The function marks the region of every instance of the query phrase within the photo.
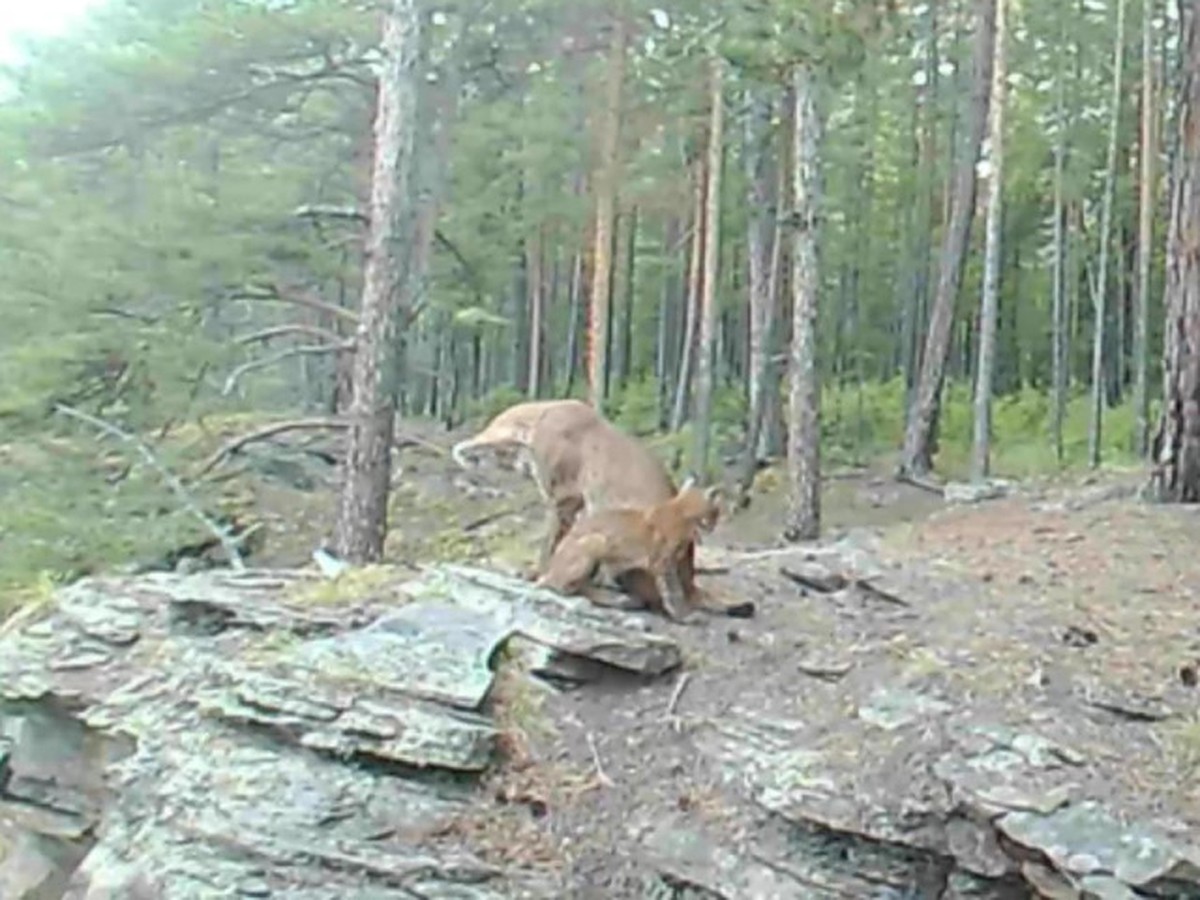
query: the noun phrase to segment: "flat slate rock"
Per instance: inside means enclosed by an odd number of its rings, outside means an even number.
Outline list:
[[[385,593],[396,601],[388,607],[350,597],[345,604],[303,603],[298,592],[318,580],[308,573],[264,571],[88,578],[63,589],[39,614],[9,622],[0,637],[0,898],[50,897],[179,900],[232,896],[321,900],[346,897],[545,898],[563,896],[565,887],[543,871],[510,871],[420,837],[471,811],[471,782],[429,781],[431,773],[478,774],[491,765],[498,734],[483,706],[492,684],[494,652],[512,637],[536,642],[548,667],[554,658],[654,675],[680,665],[680,649],[671,639],[649,633],[644,621],[579,604],[516,580],[464,567],[427,570],[419,581],[403,586],[400,572]]]

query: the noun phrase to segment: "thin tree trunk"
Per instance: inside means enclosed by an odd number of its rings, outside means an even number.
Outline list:
[[[679,292],[681,279],[677,270],[674,259],[680,239],[680,225],[678,219],[673,216],[668,218],[665,226],[663,255],[667,269],[663,283],[663,288],[659,303],[656,338],[655,373],[657,392],[658,426],[661,431],[668,427],[670,417],[670,406],[673,363],[671,348],[675,345],[672,324],[675,320],[676,298]]]
[[[775,195],[776,209],[767,290],[770,301],[770,322],[765,363],[767,367],[762,399],[760,449],[762,457],[783,457],[785,440],[782,418],[782,385],[784,369],[784,347],[791,339],[790,279],[784,263],[787,256],[783,219],[783,208],[790,190],[791,119],[794,105],[789,86],[783,101],[784,112],[777,156]]]
[[[410,299],[403,289],[408,285],[399,254],[412,212],[410,176],[412,166],[417,102],[416,65],[420,44],[420,21],[414,0],[393,0],[383,24],[382,58],[375,123],[375,149],[372,176],[362,303],[356,337],[349,433],[335,528],[335,552],[355,564],[381,559],[387,530],[387,512],[396,399],[396,357],[398,329]]]
[[[1063,428],[1065,418],[1068,368],[1066,299],[1064,295],[1066,268],[1066,240],[1064,196],[1064,176],[1067,141],[1067,126],[1065,106],[1065,66],[1060,52],[1056,72],[1056,130],[1054,151],[1053,252],[1052,294],[1052,399],[1051,428],[1056,460],[1061,465],[1064,459]],[[1060,38],[1062,45],[1066,43],[1065,17],[1060,12]]]
[[[688,397],[691,384],[703,280],[703,254],[705,227],[705,169],[702,163],[697,163],[695,198],[693,214],[693,236],[689,262],[689,282],[685,304],[683,333],[681,337],[680,359],[671,424],[671,430],[678,433],[686,419]]]
[[[603,119],[601,124],[598,171],[596,180],[594,246],[589,336],[589,401],[597,410],[602,407],[608,375],[609,362],[608,355],[613,233],[616,202],[618,153],[622,87],[624,81],[627,30],[624,9],[618,6],[613,10],[613,27],[604,99]]]
[[[789,358],[788,477],[789,490],[784,535],[790,541],[811,540],[818,537],[820,530],[820,398],[816,357],[819,279],[816,232],[820,202],[818,171],[822,124],[816,108],[816,86],[809,68],[802,64],[793,67],[792,84],[794,94],[793,167],[791,187],[793,233],[792,242],[793,331]]]
[[[989,475],[990,460],[991,403],[994,377],[994,361],[997,325],[1001,253],[1001,209],[1003,190],[1003,157],[1005,86],[1006,0],[997,0],[992,81],[990,105],[991,124],[989,138],[990,166],[985,227],[985,268],[981,299],[974,407],[974,437],[970,477],[979,483]]]
[[[1134,382],[1133,400],[1135,419],[1134,449],[1140,458],[1146,455],[1149,432],[1147,374],[1148,319],[1155,197],[1154,157],[1157,152],[1154,129],[1154,51],[1152,35],[1152,19],[1155,5],[1154,0],[1144,0],[1142,30],[1142,69],[1139,210],[1139,225],[1137,247],[1137,277],[1135,297],[1133,354]]]
[[[1163,407],[1154,444],[1155,467],[1150,486],[1152,494],[1163,501],[1192,503],[1200,501],[1200,65],[1200,10],[1194,2],[1180,5],[1181,31],[1181,79],[1178,114],[1178,143],[1173,165],[1171,209],[1167,251],[1165,302],[1167,309],[1164,337]]]
[[[1117,0],[1117,26],[1114,50],[1114,62],[1106,171],[1101,216],[1098,270],[1093,298],[1094,315],[1091,378],[1091,414],[1089,424],[1089,466],[1096,467],[1100,464],[1104,397],[1104,353],[1107,307],[1107,278],[1113,202],[1115,190],[1125,35],[1125,0]]]
[[[542,387],[542,366],[544,301],[543,294],[544,287],[542,275],[541,254],[542,234],[540,230],[526,240],[526,266],[529,294],[530,319],[528,373],[527,377],[528,397],[532,399],[539,397]]]
[[[771,246],[766,265],[762,318],[760,322],[762,349],[754,363],[758,368],[750,375],[762,385],[749,412],[747,433],[741,456],[736,487],[736,501],[739,506],[748,505],[759,458],[768,454],[765,444],[768,410],[771,401],[778,398],[777,389],[772,390],[772,384],[778,384],[779,379],[770,377],[778,367],[773,361],[778,351],[777,333],[779,274],[783,230],[776,216],[771,222]],[[783,198],[783,183],[776,187],[774,208],[778,215],[778,207]],[[779,164],[778,172],[781,177],[785,172],[785,167]]]
[[[619,385],[623,388],[627,386],[633,370],[633,328],[636,261],[636,246],[639,222],[638,210],[635,204],[630,208],[627,219],[626,238],[623,262],[623,310],[621,320],[622,329],[620,347]]]
[[[583,253],[578,251],[573,255],[570,281],[568,291],[568,319],[564,369],[566,373],[565,392],[569,395],[573,389],[578,370],[578,341],[581,322],[583,267]]]
[[[932,451],[941,392],[949,350],[955,302],[961,283],[963,264],[971,229],[976,189],[976,168],[988,116],[995,31],[996,0],[978,0],[970,125],[967,143],[955,174],[950,219],[945,230],[936,295],[931,315],[914,408],[909,415],[899,469],[901,476],[920,476],[928,472],[932,463]]]
[[[704,477],[708,470],[714,375],[714,342],[716,326],[716,287],[719,274],[719,230],[724,108],[723,97],[724,75],[724,58],[715,53],[711,61],[710,116],[708,139],[704,215],[705,229],[703,255],[703,271],[695,401],[695,424],[692,466],[697,475]]]
[[[743,158],[747,183],[747,252],[749,275],[748,305],[749,309],[748,333],[749,349],[748,410],[758,409],[766,371],[761,359],[769,352],[764,339],[764,324],[768,317],[767,272],[773,217],[772,183],[768,165],[767,141],[770,128],[771,105],[759,88],[748,91],[749,112],[745,121]]]

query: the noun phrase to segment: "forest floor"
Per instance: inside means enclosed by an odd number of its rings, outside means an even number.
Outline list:
[[[659,833],[684,821],[734,844],[764,841],[764,813],[729,787],[728,762],[714,746],[726,724],[751,715],[786,724],[796,742],[844,764],[842,774],[860,789],[902,794],[919,774],[906,769],[914,754],[869,730],[859,712],[885,689],[932,695],[975,723],[1036,731],[1086,759],[1070,787],[1075,796],[1109,798],[1127,815],[1157,822],[1174,834],[1200,827],[1200,723],[1195,686],[1200,665],[1200,555],[1195,552],[1200,509],[1146,506],[1132,496],[1142,474],[1132,470],[1025,482],[1008,498],[953,507],[933,493],[894,482],[884,462],[870,469],[832,474],[824,489],[825,544],[856,548],[887,576],[894,599],[824,594],[803,588],[781,570],[805,563],[805,548],[786,550],[775,540],[783,512],[778,472],[763,472],[751,507],[724,522],[700,549],[701,585],[723,597],[755,600],[758,615],[748,620],[713,618],[700,627],[652,623],[685,646],[685,672],[646,683],[620,679],[547,695],[515,725],[518,754],[496,777],[478,821],[457,828],[454,839],[499,862],[566,869],[576,897],[636,896],[645,888],[641,860]],[[394,500],[389,556],[410,563],[458,558],[510,571],[529,561],[542,524],[533,485],[513,474],[467,480],[434,445],[448,446],[458,435],[428,434],[422,446],[405,451]],[[301,564],[316,541],[308,523],[331,519],[314,493],[312,509],[278,508],[262,564]],[[879,766],[860,766],[860,754],[870,754]]]
[[[698,626],[678,626],[646,613],[648,625],[684,647],[684,670],[651,681],[612,677],[571,690],[533,689],[531,679],[500,677],[496,697],[510,755],[481,793],[477,816],[436,830],[431,843],[465,846],[491,862],[561,874],[577,898],[647,896],[647,855],[673,835],[699,833],[705,847],[736,847],[748,859],[782,836],[776,819],[748,799],[736,756],[750,722],[787,734],[786,744],[817,755],[834,794],[902,809],[929,780],[930,759],[941,759],[947,734],[928,746],[929,732],[874,727],[895,701],[934,704],[960,725],[1034,733],[1071,751],[1070,783],[1054,784],[1078,799],[1103,798],[1132,820],[1152,821],[1174,836],[1200,830],[1200,597],[1200,554],[1195,553],[1200,508],[1146,505],[1132,496],[1143,475],[1131,470],[1021,482],[1007,498],[960,506],[891,478],[888,460],[871,467],[830,473],[823,490],[825,536],[818,545],[784,548],[777,539],[784,506],[779,472],[761,472],[751,506],[724,521],[698,551],[702,587],[727,599],[754,600],[753,619],[711,618]],[[513,572],[531,561],[543,524],[534,485],[517,474],[464,475],[445,451],[460,435],[428,430],[409,433],[416,441],[400,453],[393,494],[389,563],[462,561]],[[254,566],[304,566],[334,516],[329,468],[304,440],[264,446],[235,460],[238,503],[266,525]],[[887,591],[822,591],[804,587],[787,574],[833,557],[842,575],[880,578]],[[871,891],[810,872],[815,896],[878,896]],[[849,820],[808,811],[800,817],[852,832]]]

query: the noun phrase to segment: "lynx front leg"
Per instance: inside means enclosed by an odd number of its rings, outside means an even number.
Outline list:
[[[585,592],[599,565],[599,558],[603,551],[603,539],[598,536],[581,537],[577,536],[559,545],[549,562],[544,573],[536,581],[538,586],[547,587],[566,595],[579,595]]]
[[[665,568],[662,574],[658,577],[659,589],[663,610],[670,619],[680,624],[697,624],[704,618],[689,608],[689,602],[679,571],[680,566],[672,565]]]
[[[561,501],[548,507],[545,517],[544,535],[540,545],[536,566],[535,577],[545,572],[555,551],[571,528],[583,504],[571,501]]]

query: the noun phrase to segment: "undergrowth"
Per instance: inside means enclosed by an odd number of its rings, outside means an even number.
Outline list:
[[[171,549],[209,536],[163,484],[161,478],[132,452],[81,429],[25,434],[0,445],[0,619],[47,583],[67,581],[86,573],[162,558]],[[1087,451],[1088,399],[1082,392],[1071,396],[1064,423],[1064,454],[1060,465],[1050,441],[1050,399],[1033,388],[997,398],[993,406],[993,473],[1019,479],[1085,467]],[[822,466],[827,472],[845,465],[869,465],[894,456],[903,436],[904,385],[899,380],[825,389],[822,400]],[[690,471],[694,433],[690,423],[674,433],[660,429],[658,391],[651,379],[615,387],[605,409],[609,418],[647,443],[681,477]],[[392,516],[397,533],[390,545],[441,557],[485,554],[489,548],[466,540],[455,520],[461,511],[455,498],[422,498],[414,505],[426,514],[419,523]],[[184,477],[228,434],[243,431],[271,417],[242,413],[206,419],[204,427],[182,423],[163,441],[149,440],[167,466]],[[969,385],[950,384],[945,393],[935,470],[944,477],[963,478],[970,452],[972,417]],[[709,472],[700,474],[716,479],[741,450],[745,402],[739,386],[720,385],[715,392]],[[1105,465],[1136,465],[1132,448],[1133,410],[1126,404],[1106,410],[1102,446]],[[474,403],[471,421],[477,424],[523,397],[506,387]],[[223,506],[229,486],[191,485],[207,509],[215,512]],[[281,512],[303,508],[299,494],[289,489],[276,499]],[[523,558],[529,549],[507,548]],[[403,484],[393,500],[405,500]]]

